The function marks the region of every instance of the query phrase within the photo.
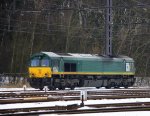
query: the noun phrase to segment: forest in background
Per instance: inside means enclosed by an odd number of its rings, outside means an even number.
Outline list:
[[[105,48],[105,22],[106,0],[0,0],[0,73],[23,73],[27,72],[28,58],[34,53],[42,51],[62,52],[65,53],[69,52],[72,53],[85,53],[100,54],[104,54]],[[113,54],[117,56],[118,55],[126,55],[132,57],[135,61],[136,71],[136,75],[139,76],[146,77],[150,76],[150,0],[113,0],[113,24],[112,22],[113,30]]]

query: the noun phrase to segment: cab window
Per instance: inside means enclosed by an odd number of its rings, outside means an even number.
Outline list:
[[[42,59],[41,62],[41,66],[49,66],[49,60],[47,59]]]
[[[40,64],[40,63],[39,59],[34,59],[32,60],[31,61],[31,66],[39,66]]]

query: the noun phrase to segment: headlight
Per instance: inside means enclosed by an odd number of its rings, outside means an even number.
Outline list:
[[[30,73],[30,77],[31,75],[32,77],[36,75],[34,73]]]

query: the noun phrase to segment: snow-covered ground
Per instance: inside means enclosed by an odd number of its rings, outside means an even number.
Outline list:
[[[57,105],[58,106],[65,106],[73,104],[79,104],[82,102],[78,100],[79,101],[60,101],[48,102],[44,102],[28,103],[24,103],[8,104],[0,104],[0,109],[18,108],[34,107],[37,106],[35,107],[53,106]],[[114,112],[110,113],[112,112],[106,113],[97,113],[81,114],[71,114],[71,115],[72,116],[99,116],[97,115],[102,116],[143,116],[141,115],[146,116],[150,116],[150,111],[142,111],[138,112],[139,111],[135,112]],[[89,100],[84,102],[85,105],[90,104],[104,104],[109,103],[107,104],[112,103],[121,103],[138,102],[146,102],[146,101],[150,102],[150,98],[131,98],[129,99],[111,99],[95,100]],[[0,88],[0,92],[4,91],[19,90],[23,91],[23,88]],[[55,114],[48,114],[46,115],[39,115],[42,116],[58,116]],[[26,90],[33,90],[35,89],[29,88]],[[88,109],[90,107],[83,107],[84,109]],[[66,114],[64,115],[60,115],[62,116],[66,116]],[[70,113],[69,115],[67,116],[70,116]]]
[[[138,111],[136,112],[116,112],[102,113],[96,113],[82,114],[70,114],[72,115],[68,114],[69,115],[64,114],[64,115],[62,113],[61,116],[146,116],[150,116],[150,111]],[[60,115],[54,114],[47,114],[43,115],[39,115],[42,116],[60,116]]]
[[[28,103],[24,103],[8,104],[0,104],[0,109],[9,109],[13,108],[11,109],[16,108],[24,108],[29,107],[27,108],[35,107],[39,107],[44,106],[42,107],[53,106],[65,106],[73,104],[77,104],[80,105],[81,101],[77,100],[78,101],[60,101],[48,102],[44,102]],[[86,105],[91,104],[105,104],[109,103],[107,104],[112,103],[124,103],[139,102],[148,102],[146,101],[150,102],[150,98],[133,98],[135,99],[131,98],[133,99],[116,99],[110,100],[112,99],[95,100],[90,100],[84,101],[85,106]]]

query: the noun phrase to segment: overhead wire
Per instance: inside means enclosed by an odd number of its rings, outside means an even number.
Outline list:
[[[11,17],[10,22],[16,21],[18,23],[23,23],[34,24],[38,25],[53,26],[67,28],[81,29],[81,27],[71,26],[62,25],[56,24],[45,23],[29,21],[28,20],[24,21],[20,20],[22,21],[14,19],[12,19]],[[117,23],[117,25],[130,25],[141,24],[145,24],[145,28],[147,23],[148,26],[149,24],[150,23],[140,22],[135,22],[133,23],[129,22],[131,23]],[[93,27],[85,27],[82,29],[87,29],[91,30],[96,29],[102,29],[103,31],[104,27],[105,24],[101,24],[104,26],[100,27],[96,27],[92,28]],[[55,29],[56,30],[52,29],[54,30],[42,29],[37,29],[42,31],[46,30],[44,31],[61,31],[65,29],[59,29],[61,30]],[[132,20],[134,18],[140,18],[140,20],[149,20],[148,18],[138,17],[132,16]],[[90,9],[97,9],[95,10],[102,8],[106,8],[105,6],[102,6],[98,7],[93,7]],[[18,28],[19,26],[18,27],[13,25],[7,24],[9,25],[5,24],[7,25],[0,24],[0,25],[5,26],[14,27]],[[66,10],[67,8],[62,9],[56,8],[58,9],[53,9],[56,10]],[[0,19],[4,20],[4,21],[8,19],[9,18],[0,18]],[[48,10],[47,11],[50,9],[45,9],[39,12],[42,13],[40,12],[44,11]],[[30,12],[36,13],[37,12],[31,11],[27,12],[29,13]],[[131,16],[126,16],[124,17],[128,18]],[[70,9],[68,8],[68,10],[74,10],[70,8]],[[116,15],[119,16],[125,16],[123,15]],[[123,8],[124,8],[127,6],[125,5]],[[87,10],[89,9],[83,8]],[[114,7],[116,7],[115,5]],[[118,7],[120,7],[119,5]],[[127,8],[129,8],[128,6]],[[80,10],[82,10],[81,8]],[[20,12],[22,12],[21,10]],[[12,13],[12,10],[11,11]]]

